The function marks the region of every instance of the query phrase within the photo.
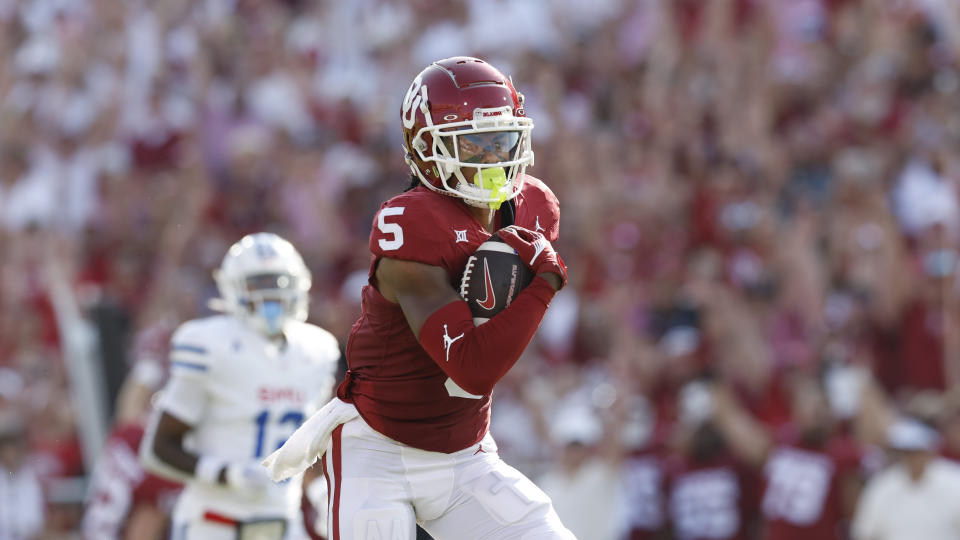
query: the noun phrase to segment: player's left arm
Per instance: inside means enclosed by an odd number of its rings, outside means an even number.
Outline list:
[[[379,262],[376,274],[379,290],[387,300],[400,304],[411,331],[418,337],[425,323],[435,314],[452,303],[459,302],[469,311],[459,294],[449,285],[449,276],[444,268],[413,261],[383,257]],[[535,247],[536,239],[543,235],[529,236],[531,231],[518,227],[508,227],[497,232],[501,238],[517,251],[521,258],[530,266],[538,278],[542,278],[550,290],[544,302],[548,304],[554,293],[564,286],[566,281],[566,269],[549,242]],[[535,280],[531,285],[533,292],[541,289],[543,284]],[[527,293],[526,289],[518,295],[517,302]],[[511,311],[509,306],[504,312]]]
[[[386,299],[400,305],[406,320],[414,335],[418,335],[424,323],[432,314],[448,304],[463,300],[450,285],[448,274],[444,268],[413,261],[389,258],[382,258],[379,262],[376,273],[378,288]]]
[[[486,396],[519,358],[536,331],[555,292],[565,282],[565,269],[548,263],[540,264],[542,260],[559,261],[548,242],[536,248],[512,231],[502,236],[507,243],[515,247],[537,276],[532,283],[521,292],[513,303],[481,326],[475,326],[470,309],[450,285],[447,273],[444,268],[411,261],[385,258],[380,261],[377,276],[381,291],[387,299],[398,302],[412,331],[418,338],[423,348],[446,374],[466,392]],[[525,247],[529,248],[530,254],[524,255]]]

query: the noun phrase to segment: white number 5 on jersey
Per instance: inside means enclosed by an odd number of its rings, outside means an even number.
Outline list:
[[[388,207],[383,209],[379,212],[377,225],[379,230],[386,235],[392,235],[391,239],[382,238],[378,240],[379,247],[385,251],[395,250],[399,248],[403,245],[403,231],[400,225],[396,223],[387,223],[385,219],[391,216],[403,215],[405,207]]]

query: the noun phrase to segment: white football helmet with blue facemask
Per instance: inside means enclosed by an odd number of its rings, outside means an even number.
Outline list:
[[[256,233],[244,237],[230,247],[219,269],[213,273],[221,296],[221,305],[223,310],[245,321],[258,331],[269,337],[275,337],[282,333],[287,322],[291,320],[306,321],[308,313],[308,293],[311,286],[311,275],[302,258],[290,242],[273,233]]]

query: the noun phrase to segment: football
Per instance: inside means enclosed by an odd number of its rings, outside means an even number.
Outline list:
[[[460,282],[460,295],[468,303],[476,325],[480,325],[507,307],[516,298],[517,294],[531,282],[533,277],[532,272],[511,247],[505,243],[495,234],[477,248],[474,254],[469,258]]]

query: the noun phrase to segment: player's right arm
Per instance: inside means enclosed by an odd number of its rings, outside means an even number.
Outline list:
[[[200,460],[199,456],[184,449],[183,444],[183,438],[194,427],[166,411],[160,411],[155,427],[149,435],[153,443],[148,447],[154,457],[164,465],[172,468],[181,473],[186,477],[198,476],[197,466]],[[221,477],[222,470],[218,470],[215,479],[219,483],[224,483]]]
[[[203,330],[194,322],[184,324],[172,337],[170,358],[171,376],[163,390],[140,447],[140,455],[146,469],[156,474],[181,481],[195,480],[212,485],[226,485],[242,489],[259,489],[267,485],[269,481],[264,471],[253,463],[229,462],[216,456],[193,453],[184,447],[184,437],[202,420],[207,408],[207,379],[213,367],[214,352]]]

